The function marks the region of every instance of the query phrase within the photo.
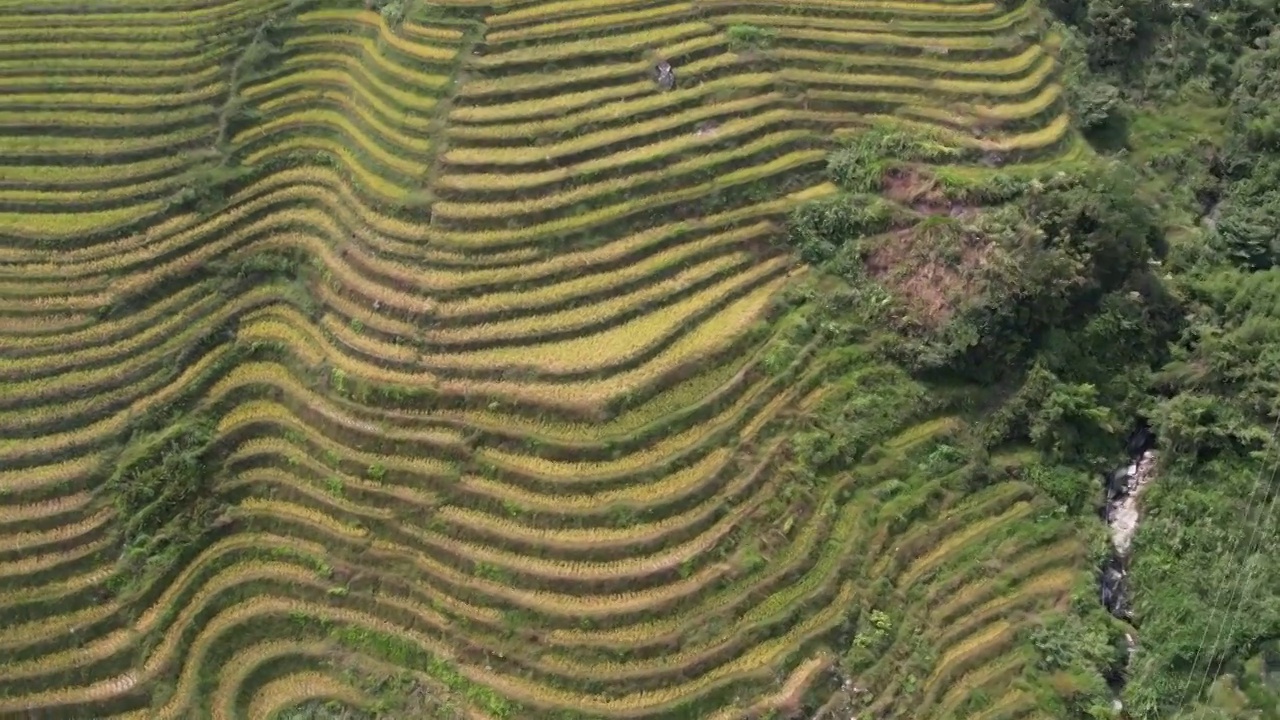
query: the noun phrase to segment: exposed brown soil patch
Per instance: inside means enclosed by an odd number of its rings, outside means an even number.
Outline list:
[[[882,191],[887,198],[906,206],[923,215],[961,217],[970,212],[971,208],[946,196],[940,188],[937,180],[928,171],[921,168],[908,166],[890,169],[882,179]]]
[[[956,238],[945,241],[955,246],[948,249],[940,248],[935,232],[917,227],[887,234],[864,257],[865,267],[872,277],[900,299],[912,314],[911,319],[930,329],[939,328],[949,320],[959,308],[982,293],[985,285],[981,276],[991,251],[991,245],[983,239],[969,234],[956,232]]]

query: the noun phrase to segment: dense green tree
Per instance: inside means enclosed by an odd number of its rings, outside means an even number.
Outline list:
[[[1095,358],[1108,356],[1117,348],[1130,361],[1129,349],[1141,349],[1145,357],[1162,350],[1158,335],[1171,330],[1169,303],[1158,283],[1149,282],[1149,263],[1161,246],[1156,219],[1148,202],[1136,192],[1137,181],[1126,167],[1112,163],[1079,175],[1063,175],[1030,184],[1021,198],[1006,207],[986,213],[972,228],[1000,249],[986,270],[986,296],[956,318],[934,341],[945,349],[933,354],[968,376],[991,379],[991,374],[1024,363],[1046,347],[1052,350],[1045,363],[1069,378],[1101,386],[1116,368],[1098,369]],[[1056,359],[1057,355],[1070,356],[1083,344],[1094,354],[1069,363]]]
[[[1231,98],[1226,145],[1227,171],[1234,180],[1222,203],[1216,226],[1217,240],[1226,252],[1243,266],[1255,269],[1266,269],[1280,263],[1280,29],[1277,29],[1243,53],[1236,68]]]

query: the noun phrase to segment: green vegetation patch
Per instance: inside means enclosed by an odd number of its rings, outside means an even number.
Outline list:
[[[221,517],[223,506],[211,490],[216,468],[209,462],[215,423],[210,417],[183,417],[160,430],[135,435],[122,451],[105,489],[117,513],[116,537],[123,547],[117,571],[117,593],[144,588],[149,581],[173,568],[194,543],[212,529]]]
[[[748,24],[736,24],[730,26],[726,29],[730,50],[739,53],[756,50],[764,50],[771,46],[777,35],[777,31],[771,28],[765,28]]]

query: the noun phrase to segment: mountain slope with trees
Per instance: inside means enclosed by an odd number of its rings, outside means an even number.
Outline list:
[[[977,386],[968,461],[978,475],[995,475],[1012,448],[1034,446],[1041,460],[1017,468],[1077,519],[1086,535],[1101,492],[1087,480],[1122,457],[1122,439],[1135,420],[1147,421],[1159,439],[1159,476],[1141,498],[1144,518],[1132,548],[1128,580],[1131,624],[1100,615],[1081,591],[1069,616],[1047,621],[1032,641],[1045,669],[1075,678],[1054,701],[1072,717],[1263,719],[1280,717],[1280,530],[1277,526],[1280,401],[1280,33],[1275,2],[1092,2],[1051,3],[1074,121],[1096,151],[1096,158],[1068,165],[962,175],[946,165],[957,157],[938,140],[882,126],[832,156],[829,172],[848,194],[795,214],[791,242],[841,283],[808,296],[821,306],[822,325],[835,337],[876,337],[881,351],[933,384],[933,391]],[[1103,678],[1109,678],[1124,710],[1110,704]],[[1123,635],[1139,638],[1130,659]]]

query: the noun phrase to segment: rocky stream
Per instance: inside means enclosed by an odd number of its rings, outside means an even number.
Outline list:
[[[1110,530],[1113,550],[1100,572],[1100,601],[1110,614],[1121,620],[1132,623],[1127,581],[1131,544],[1141,518],[1139,499],[1143,490],[1154,479],[1156,466],[1155,435],[1144,423],[1130,437],[1127,444],[1129,458],[1128,463],[1102,475],[1105,497],[1104,518]],[[1109,679],[1116,696],[1116,710],[1123,710],[1119,698],[1133,655],[1137,649],[1137,640],[1132,633],[1126,633],[1128,656],[1125,663]]]

